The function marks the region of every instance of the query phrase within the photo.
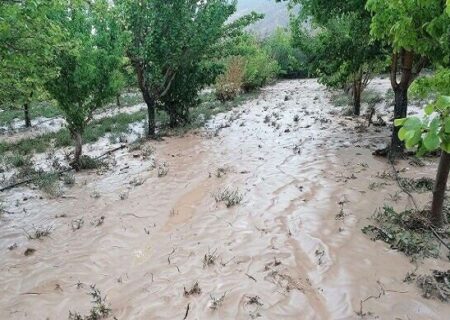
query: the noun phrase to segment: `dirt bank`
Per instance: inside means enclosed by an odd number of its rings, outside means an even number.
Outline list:
[[[372,156],[371,151],[388,140],[390,128],[366,127],[363,119],[357,121],[339,116],[329,102],[329,93],[314,80],[282,81],[263,90],[258,98],[228,113],[216,117],[203,133],[151,143],[155,150],[153,156],[145,160],[134,152],[122,151],[116,154],[110,170],[102,175],[84,173],[77,176],[77,184],[61,199],[41,199],[36,195],[24,201],[25,187],[5,194],[8,212],[0,221],[0,285],[0,319],[67,319],[70,310],[86,314],[90,308],[89,285],[94,284],[106,298],[116,319],[184,319],[218,319],[376,319],[446,319],[450,313],[450,305],[422,298],[415,285],[403,283],[406,273],[416,268],[407,257],[389,249],[384,243],[372,241],[360,231],[376,209],[387,202],[402,210],[412,205],[406,196],[392,197],[400,189],[393,181],[376,190],[370,184],[379,180],[376,174],[393,169],[386,161]],[[424,167],[415,167],[405,161],[397,164],[405,176],[432,176],[436,167],[434,162]],[[51,234],[39,240],[28,240],[24,231],[30,232],[33,227],[51,226]],[[223,190],[236,191],[238,205],[228,207],[215,199]],[[426,260],[419,263],[419,270],[428,271],[432,268],[449,268],[450,264],[443,260]],[[425,205],[430,199],[430,194],[418,196],[419,203]],[[185,296],[197,281],[201,291]],[[28,247],[37,250],[28,257],[23,254]],[[15,243],[18,247],[7,249]]]

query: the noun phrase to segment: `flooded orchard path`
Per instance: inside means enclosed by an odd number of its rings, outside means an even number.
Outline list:
[[[389,134],[388,129],[361,133],[354,132],[359,122],[334,115],[325,89],[314,80],[283,81],[262,90],[259,97],[226,114],[220,115],[210,123],[207,132],[150,144],[155,147],[155,161],[143,161],[127,151],[116,153],[112,170],[101,176],[82,174],[66,198],[55,200],[33,199],[24,205],[26,210],[6,217],[0,226],[1,283],[0,319],[66,319],[70,310],[86,314],[90,308],[89,285],[94,284],[106,296],[116,319],[184,319],[188,307],[187,319],[358,319],[372,319],[445,319],[450,313],[450,307],[437,301],[423,299],[413,284],[403,283],[406,273],[415,269],[408,259],[381,243],[371,241],[360,231],[374,211],[389,199],[389,195],[398,190],[394,183],[376,192],[368,188],[376,173],[391,169],[384,160],[373,157],[369,148],[383,141]],[[28,241],[23,231],[31,225],[53,225],[53,230],[49,238]],[[241,204],[228,208],[213,198],[220,190],[237,191],[243,195]],[[445,261],[425,261],[420,267],[427,271],[432,267],[449,267]],[[189,290],[198,281],[201,294],[186,297],[183,289]],[[413,175],[428,175],[434,171],[434,166],[414,169]],[[79,230],[72,231],[73,220],[82,218],[84,223]],[[410,205],[405,197],[395,205],[401,209]],[[33,255],[24,257],[25,248],[37,249]],[[167,176],[156,168],[164,163],[168,169]],[[15,242],[18,249],[10,251],[6,248]],[[217,302],[216,310],[211,309],[213,299]]]

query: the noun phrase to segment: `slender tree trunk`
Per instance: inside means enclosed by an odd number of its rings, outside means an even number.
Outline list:
[[[359,116],[361,111],[361,99],[362,79],[358,78],[359,79],[355,79],[353,83],[353,93],[352,91],[353,97],[353,113],[355,116]]]
[[[148,117],[148,123],[147,134],[148,138],[155,138],[156,134],[156,120],[155,122],[156,115],[156,111],[155,102],[148,94],[144,95],[144,99],[147,105]]]
[[[147,138],[155,138],[156,134],[156,114],[155,116],[156,110],[156,99],[150,95],[150,91],[146,83],[144,72],[145,71],[143,65],[138,61],[134,61],[134,66],[137,76],[138,84],[142,94],[145,102],[147,106],[148,118]]]
[[[408,87],[402,86],[398,86],[396,90],[394,91],[395,95],[394,119],[399,119],[407,117],[408,97]],[[394,126],[391,143],[391,152],[393,156],[400,154],[404,151],[404,144],[399,138],[398,133],[401,127],[396,127]]]
[[[81,170],[80,169],[80,165],[81,165],[80,161],[82,153],[82,137],[81,133],[74,131],[71,132],[71,133],[74,140],[75,146],[74,154],[74,158],[72,162],[71,161],[71,166],[77,171]]]
[[[442,227],[446,222],[447,224],[447,219],[443,212],[443,205],[445,196],[445,192],[449,173],[450,169],[450,154],[442,150],[435,183],[433,191],[433,198],[431,212],[431,221],[435,227]]]
[[[30,128],[31,126],[31,122],[29,110],[29,105],[30,104],[26,103],[24,105],[24,112],[25,126],[26,128]]]
[[[174,128],[176,128],[178,124],[177,115],[173,113],[169,113],[169,127],[173,129]]]
[[[395,94],[394,120],[404,118],[407,116],[408,100],[408,90],[413,79],[413,73],[412,71],[414,59],[414,55],[412,51],[401,50],[400,55],[394,54],[392,59],[391,74],[391,82],[393,90]],[[400,128],[394,126],[391,142],[390,155],[391,158],[395,158],[399,154],[403,153],[404,147],[403,142],[399,140],[398,133]],[[401,72],[401,77],[400,82],[397,82],[397,71],[399,58],[400,58]]]
[[[118,108],[121,108],[121,104],[120,97],[121,97],[120,93],[116,95],[116,103]]]

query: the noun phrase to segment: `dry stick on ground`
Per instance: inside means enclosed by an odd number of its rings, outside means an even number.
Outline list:
[[[170,258],[172,254],[174,254],[176,249],[174,247],[172,251],[170,254],[169,254],[167,259],[168,261],[169,266],[171,263],[171,262]]]
[[[374,296],[372,295],[363,300],[360,300],[360,311],[356,314],[362,317],[366,314],[363,311],[363,304],[369,300],[372,299],[379,299],[387,293],[406,293],[409,291],[405,291],[389,290],[385,289],[381,282],[378,279],[377,283],[379,286],[380,291],[379,292],[378,296]]]
[[[188,303],[186,310],[185,316],[184,316],[183,320],[186,320],[188,316],[190,307],[190,303]]]
[[[14,188],[22,185],[30,183],[39,178],[39,176],[31,178],[30,178],[10,185],[2,188],[1,187],[0,192],[3,192]],[[108,151],[99,156],[94,158],[94,160],[97,160],[102,158],[115,152],[123,149],[126,148],[126,145],[121,145],[121,146]],[[72,168],[69,168],[56,172],[56,174],[60,175],[64,173],[69,172],[75,170]]]
[[[393,162],[392,159],[389,159],[390,164],[391,164],[396,181],[401,190],[405,193],[406,193],[413,203],[416,210],[418,210],[418,206],[412,194],[401,184],[400,179],[400,178]],[[450,252],[450,245],[445,242],[438,234],[432,226],[430,225],[429,227],[433,234],[437,239],[440,243],[442,243]]]

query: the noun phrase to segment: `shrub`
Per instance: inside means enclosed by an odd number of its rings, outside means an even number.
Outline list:
[[[303,77],[307,76],[307,72],[306,68],[302,66],[302,61],[306,60],[306,56],[299,48],[295,48],[293,45],[292,37],[290,33],[282,28],[278,28],[275,33],[265,40],[262,47],[267,51],[269,55],[275,59],[279,65],[278,76],[283,77]]]
[[[244,77],[243,90],[248,91],[261,87],[274,80],[279,72],[279,68],[278,64],[274,59],[270,57],[268,53],[259,47],[255,54],[250,56],[246,57],[245,72]]]
[[[245,61],[242,57],[234,56],[229,59],[226,70],[224,74],[218,76],[216,83],[216,95],[219,100],[223,102],[233,100],[239,93],[243,85],[244,76],[246,71],[246,65]]]

